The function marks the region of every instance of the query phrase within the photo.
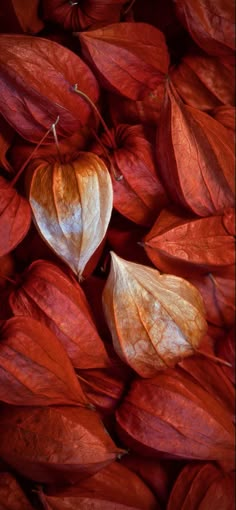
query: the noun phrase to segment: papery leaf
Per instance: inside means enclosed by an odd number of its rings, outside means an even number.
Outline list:
[[[96,368],[102,368],[110,366],[110,362],[102,341],[97,332],[95,325],[93,321],[92,314],[84,293],[79,284],[75,280],[74,282],[58,267],[50,262],[37,260],[25,271],[22,277],[22,285],[12,292],[10,299],[10,305],[13,311],[14,315],[21,315],[30,316],[35,318],[46,324],[62,343],[73,365],[81,369]]]
[[[53,164],[46,161],[36,161],[34,165],[35,171],[30,185],[29,198],[36,224],[42,236],[56,253],[71,267],[75,274],[81,276],[87,263],[105,236],[112,210],[113,193],[111,180],[107,168],[101,159],[93,153],[85,152],[78,154],[75,160],[64,164],[57,162]]]
[[[0,289],[6,287],[9,282],[8,278],[9,279],[11,280],[11,276],[13,275],[15,269],[15,265],[13,256],[10,253],[0,257]]]
[[[31,221],[31,210],[28,201],[23,197],[12,187],[10,183],[0,176],[0,256],[3,256],[11,251],[20,243],[27,233],[29,229]]]
[[[198,216],[209,216],[219,212],[228,207],[234,207],[234,153],[228,138],[228,134],[224,127],[205,113],[189,106],[185,106],[176,94],[173,85],[169,85],[159,125],[157,137],[157,156],[161,175],[167,192],[174,202],[189,209]]]
[[[211,114],[215,120],[216,120],[224,126],[225,126],[229,134],[231,131],[231,136],[233,137],[235,133],[235,124],[236,110],[234,107],[225,105],[227,106],[220,106],[212,111]]]
[[[217,355],[226,360],[231,366],[227,367],[228,366],[222,366],[222,369],[230,381],[235,385],[235,376],[236,378],[235,369],[235,326],[233,326],[230,330],[227,335],[224,339],[219,341],[216,347],[216,349]]]
[[[217,510],[232,510],[234,503],[234,478],[233,474],[226,474],[216,465],[208,463],[209,464],[189,464],[182,470],[177,479],[171,493],[167,508],[169,510],[207,510],[212,506]]]
[[[74,483],[95,473],[115,460],[124,451],[117,448],[105,430],[103,425],[98,416],[95,412],[84,408],[66,407],[41,407],[31,408],[12,406],[6,407],[1,411],[0,422],[1,441],[0,448],[0,456],[13,468],[26,477],[40,483],[57,483],[61,484]]]
[[[165,84],[160,84],[152,93],[148,95],[141,101],[136,101],[111,92],[107,93],[109,112],[113,125],[124,124],[139,124],[141,123],[145,126],[151,126],[156,127],[160,117],[160,114],[165,92]]]
[[[91,110],[85,100],[73,93],[73,85],[78,82],[82,91],[87,93],[95,103],[98,98],[99,90],[97,82],[87,65],[76,55],[66,48],[54,42],[45,39],[22,35],[0,35],[0,40],[1,49],[0,64],[0,105],[1,113],[17,132],[25,139],[35,143],[40,140],[45,133],[59,116],[59,121],[57,125],[57,131],[58,137],[68,137],[88,123],[91,115]]]
[[[49,505],[50,510],[62,510],[65,508],[72,510],[88,510],[89,507],[95,510],[136,510],[159,510],[160,506],[150,490],[140,478],[127,468],[115,462],[114,462],[91,477],[83,481],[77,486],[64,489],[49,488],[43,496]]]
[[[162,210],[154,225],[144,239],[144,247],[149,257],[158,269],[183,276],[187,275],[191,275],[195,272],[201,273],[220,269],[233,264],[235,259],[234,238],[225,227],[224,221],[225,215],[214,216],[203,218],[193,218],[179,215],[167,210]],[[233,208],[228,211],[233,214]]]
[[[103,294],[104,309],[108,324],[112,334],[114,348],[119,356],[139,374],[143,377],[151,377],[159,370],[173,365],[181,358],[191,355],[198,346],[206,330],[203,301],[197,289],[181,278],[171,275],[161,275],[157,270],[138,264],[126,261],[112,253],[112,264],[109,276]]]
[[[32,406],[32,405],[69,404],[86,405],[88,402],[82,390],[64,349],[57,338],[53,334],[45,325],[34,319],[27,317],[16,317],[6,321],[4,325],[0,327],[0,400],[10,404]]]
[[[226,0],[219,2],[214,2],[214,0],[201,0],[201,2],[197,2],[194,0],[175,0],[176,11],[179,18],[197,44],[210,55],[217,55],[215,56],[232,54],[234,47],[234,6],[232,0]]]
[[[197,287],[202,296],[206,309],[207,319],[209,322],[218,326],[232,326],[235,319],[235,281],[234,270],[231,274],[219,275],[216,272],[213,276],[211,273],[207,275],[189,277],[191,283]]]
[[[1,0],[0,23],[0,31],[6,33],[18,33],[27,32],[31,34],[38,33],[43,29],[44,25],[43,21],[38,17],[39,0]]]
[[[122,7],[126,2],[126,0],[105,0],[97,2],[96,0],[83,0],[79,2],[68,2],[68,0],[43,0],[43,12],[45,20],[50,20],[61,25],[65,30],[74,31],[87,29],[93,27],[106,25],[112,23],[119,22]]]
[[[95,369],[91,370],[77,370],[78,379],[83,390],[87,396],[90,403],[94,405],[98,411],[105,415],[113,413],[120,401],[125,389],[125,376],[123,379],[114,373],[114,369],[107,370],[103,369]]]
[[[231,69],[226,65],[224,65],[224,58],[219,58],[202,54],[190,53],[183,57],[183,58],[178,66],[174,67],[170,70],[170,78],[184,102],[190,106],[203,110],[210,110],[223,104],[234,105],[235,101],[233,73],[233,65]]]
[[[116,92],[130,99],[137,100],[141,100],[157,88],[160,84],[164,83],[166,73],[168,69],[169,59],[168,53],[163,34],[151,25],[143,23],[130,23],[126,22],[109,25],[104,28],[77,34],[80,39],[84,56],[89,62],[99,78],[102,85],[107,89],[113,92]]]
[[[155,378],[147,379],[138,379],[133,383],[129,392],[122,403],[116,414],[119,433],[125,445],[130,447],[136,452],[157,457],[161,456],[175,458],[224,461],[230,470],[234,463],[234,428],[232,422],[232,417],[226,406],[221,405],[215,398],[186,375],[179,374],[177,370],[169,369],[163,373],[158,374]]]
[[[108,151],[109,155],[109,161],[105,158],[107,165],[111,162],[115,172],[122,180],[116,180],[113,174],[112,179],[114,197],[113,200],[114,206],[119,212],[132,221],[139,224],[146,225],[152,224],[160,210],[167,204],[168,200],[164,189],[158,175],[158,170],[155,165],[154,156],[151,145],[145,137],[144,129],[141,125],[131,126],[122,124],[109,131],[109,137],[108,133],[104,133],[100,139],[102,143]],[[101,158],[104,154],[101,145],[97,144],[93,146],[93,151],[97,153]]]
[[[27,499],[23,491],[13,475],[7,472],[2,472],[0,475],[0,506],[1,510],[34,510],[30,503]]]
[[[14,131],[10,125],[5,121],[4,117],[0,114],[0,166],[4,168],[8,172],[12,173],[13,170],[6,156],[7,152],[10,147],[13,140],[14,135]]]

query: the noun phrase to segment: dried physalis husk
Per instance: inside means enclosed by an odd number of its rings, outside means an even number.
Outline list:
[[[207,329],[203,301],[198,290],[186,280],[172,275],[162,274],[158,271],[149,267],[127,261],[111,252],[112,259],[111,270],[103,294],[103,305],[108,324],[111,331],[115,350],[121,358],[133,368],[141,377],[153,377],[159,370],[172,366],[182,358],[193,354],[198,347]]]
[[[35,169],[31,182],[29,193],[29,199],[33,212],[36,224],[42,236],[50,246],[71,268],[80,278],[87,263],[105,236],[112,210],[113,198],[111,179],[107,168],[103,161],[96,155],[88,152],[81,152],[70,163],[61,163],[57,160],[54,164],[41,160],[33,164]]]

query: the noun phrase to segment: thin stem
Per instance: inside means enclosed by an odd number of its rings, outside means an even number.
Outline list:
[[[2,279],[8,281],[14,285],[17,285],[17,282],[14,280],[0,273],[0,279]]]
[[[80,3],[75,1],[69,0],[69,2],[68,3],[72,6],[78,5]]]
[[[58,140],[57,133],[56,129],[57,121],[54,123],[53,123],[51,128],[53,133],[53,138],[54,136],[55,143],[57,150],[58,155],[60,163],[62,163],[62,158],[60,150],[59,142]]]
[[[228,367],[232,368],[232,364],[223,359],[210,354],[204,351],[202,351],[198,349],[194,349],[196,353],[207,358],[212,361],[219,363]]]
[[[108,160],[110,165],[110,170],[114,177],[116,181],[120,181],[123,179],[123,175],[121,174],[118,175],[116,171],[112,161],[108,152],[106,148],[99,138],[97,134],[93,128],[92,131],[92,132],[95,138],[101,147],[103,151],[105,156]]]
[[[136,0],[131,0],[131,1],[127,8],[126,7],[126,11],[125,9],[122,14],[125,15],[131,10]]]
[[[40,141],[36,146],[32,152],[22,166],[11,182],[11,187],[15,187],[14,186],[25,169],[41,145],[47,137],[53,128],[53,126],[55,127],[59,120],[59,116],[58,116],[55,122],[50,127]]]
[[[85,93],[78,89],[77,84],[75,84],[73,89],[76,93],[85,98],[92,108],[98,117],[104,129],[104,130],[109,138],[111,144],[114,149],[116,149],[117,148],[115,143],[111,136],[109,129],[103,118],[98,109],[91,99]]]

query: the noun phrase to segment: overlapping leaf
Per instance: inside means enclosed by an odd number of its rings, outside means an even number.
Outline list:
[[[88,123],[91,115],[91,110],[86,101],[73,92],[73,86],[78,83],[82,91],[88,94],[91,99],[96,103],[99,93],[98,84],[92,72],[80,58],[68,49],[50,40],[22,35],[6,35],[0,34],[1,51],[0,62],[0,109],[3,116],[22,137],[32,142],[38,142],[59,116],[60,120],[57,126],[57,133],[60,138],[70,136],[77,130]]]
[[[182,470],[176,481],[171,493],[167,508],[167,510],[207,510],[212,506],[217,510],[232,510],[234,503],[234,479],[233,474],[225,474],[220,468],[213,464],[208,463],[206,464],[189,464]]]
[[[224,0],[220,2],[216,2],[213,0],[201,0],[199,3],[194,0],[176,0],[175,3],[177,15],[189,32],[192,37],[199,46],[209,54],[218,56],[232,54],[234,47],[235,40],[234,31],[234,6],[232,0]]]
[[[175,370],[169,370],[159,374],[155,378],[136,380],[116,413],[118,428],[121,437],[126,445],[136,451],[146,455],[179,458],[202,460],[215,460],[224,462],[230,470],[234,464],[234,427],[232,423],[232,417],[226,406],[221,405],[215,398],[186,375],[180,374]]]
[[[104,133],[100,139],[110,154],[107,163],[109,168],[109,160],[112,164],[116,177],[112,176],[113,191],[114,195],[113,203],[115,208],[122,214],[129,219],[139,224],[146,225],[152,224],[161,208],[167,204],[168,200],[165,191],[159,178],[151,145],[146,138],[143,127],[140,125],[132,126],[121,124],[107,133]],[[100,157],[104,154],[101,147],[98,143],[93,149]],[[117,179],[122,177],[121,181]]]
[[[124,260],[112,253],[112,264],[109,276],[103,292],[103,301],[105,314],[112,334],[114,348],[119,356],[127,363],[140,375],[144,377],[151,377],[159,370],[173,365],[181,358],[191,355],[199,345],[206,330],[205,312],[201,296],[197,289],[183,279],[170,275],[161,275],[157,270],[138,264]]]
[[[31,406],[36,405],[64,404],[87,405],[88,401],[84,394],[76,377],[75,373],[64,349],[57,338],[53,334],[44,324],[29,317],[17,317],[7,320],[0,329],[0,400],[10,404]]]
[[[81,369],[103,368],[111,365],[102,341],[97,332],[92,316],[90,308],[83,291],[78,283],[74,282],[58,267],[50,262],[37,260],[27,269],[22,277],[22,284],[12,292],[10,299],[10,304],[14,315],[18,315],[31,316],[47,325],[62,343],[73,365]]]
[[[61,484],[74,483],[95,473],[115,460],[124,451],[117,448],[105,430],[102,423],[94,411],[70,406],[64,407],[40,407],[32,408],[13,406],[6,407],[1,410],[0,423],[1,442],[0,447],[0,457],[22,475],[41,483],[56,483]]]
[[[159,167],[167,192],[175,203],[183,206],[200,216],[208,216],[220,212],[225,208],[234,206],[234,153],[228,139],[228,133],[220,124],[204,112],[183,104],[170,83],[163,108],[157,135],[157,155],[159,163]]]
[[[2,472],[0,475],[0,506],[1,510],[30,510],[34,510],[30,503],[27,499],[22,489],[16,480],[13,475],[7,472]]]
[[[0,31],[4,33],[19,33],[26,32],[32,34],[40,32],[43,29],[44,25],[43,21],[39,18],[38,13],[39,6],[40,0],[1,0]]]
[[[71,268],[80,278],[87,263],[105,236],[112,210],[113,196],[111,179],[107,168],[102,160],[94,154],[87,152],[83,152],[78,155],[75,160],[64,164],[57,162],[53,164],[43,161],[36,161],[34,165],[35,171],[32,178],[29,194],[29,199],[33,212],[36,224],[42,236],[52,248]]]
[[[0,176],[0,257],[10,252],[20,243],[27,233],[29,229],[31,221],[31,210],[28,201],[23,197],[12,187],[10,183]]]
[[[160,84],[164,83],[166,74],[168,70],[169,58],[167,48],[163,34],[157,29],[150,25],[143,23],[130,23],[126,22],[109,25],[104,28],[78,34],[82,45],[82,50],[85,57],[91,64],[102,85],[107,89],[113,92],[116,92],[130,99],[137,100],[141,100],[157,88]]]
[[[191,276],[193,272],[205,273],[232,265],[235,259],[234,238],[225,227],[224,220],[224,215],[212,216],[204,218],[194,218],[181,216],[169,210],[162,210],[151,230],[144,239],[144,247],[149,257],[158,269],[176,274]],[[233,208],[228,213],[233,215]]]
[[[149,489],[140,478],[127,468],[115,462],[97,473],[93,476],[83,481],[77,486],[61,490],[49,488],[43,496],[41,501],[46,501],[50,510],[63,510],[67,508],[71,510],[88,510],[89,506],[95,510],[132,510],[159,510],[159,504]]]

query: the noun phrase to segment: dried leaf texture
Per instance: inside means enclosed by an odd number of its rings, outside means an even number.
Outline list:
[[[16,317],[8,320],[0,329],[0,400],[10,404],[21,405],[39,405],[68,404],[87,405],[87,400],[82,390],[66,353],[59,341],[48,328],[38,321],[28,317]]]
[[[56,253],[68,264],[76,275],[81,276],[87,263],[105,236],[112,210],[113,196],[111,179],[106,166],[98,156],[88,152],[79,154],[75,160],[70,163],[62,164],[56,162],[52,164],[42,161],[36,162],[29,193],[29,199],[33,212],[36,224],[42,236]]]
[[[8,172],[12,174],[13,170],[7,158],[7,152],[11,145],[14,137],[14,131],[10,125],[5,121],[4,117],[0,114],[0,165]]]
[[[179,459],[213,460],[222,461],[231,469],[234,464],[234,427],[232,423],[232,416],[227,407],[222,405],[211,395],[186,375],[179,374],[177,370],[169,370],[164,373],[160,373],[154,378],[146,380],[142,379],[134,381],[129,392],[116,413],[118,430],[124,444],[141,454],[154,456],[158,458],[161,456]]]
[[[208,510],[211,506],[218,510],[232,510],[234,503],[234,474],[225,474],[220,468],[215,465],[207,463],[208,464],[199,464],[187,465],[181,472],[172,490],[168,504],[167,510]]]
[[[230,0],[222,0],[218,2],[214,2],[214,0],[201,0],[197,2],[194,0],[176,0],[175,3],[177,15],[192,37],[198,45],[210,55],[231,55],[235,47],[234,18],[234,3]]]
[[[1,176],[0,177],[0,257],[12,251],[22,240],[26,235],[29,229],[31,221],[31,210],[28,201],[23,197],[12,187],[10,183]]]
[[[142,482],[140,478],[127,468],[115,462],[114,462],[88,479],[81,482],[78,486],[69,488],[64,490],[57,490],[50,487],[44,496],[49,506],[50,510],[62,510],[67,507],[70,510],[88,510],[88,508],[99,510],[159,510],[159,505],[148,487]]]
[[[235,105],[234,81],[233,76],[234,71],[233,66],[228,66],[224,59],[193,52],[184,56],[179,65],[174,67],[170,71],[170,78],[184,102],[190,106],[202,110],[208,110],[225,105]]]
[[[157,270],[138,264],[126,261],[111,252],[112,262],[110,273],[103,294],[104,311],[112,334],[113,344],[117,354],[139,374],[143,377],[151,377],[159,370],[173,365],[183,357],[191,355],[198,346],[206,330],[203,301],[197,289],[181,278],[170,275],[161,275]]]
[[[87,29],[92,27],[101,26],[117,22],[120,20],[121,11],[123,6],[126,2],[126,0],[105,0],[97,2],[97,0],[83,0],[78,3],[76,2],[69,2],[66,0],[43,0],[43,12],[45,20],[50,20],[62,26],[65,30],[76,31]]]
[[[95,412],[83,408],[65,407],[42,407],[38,408],[14,407],[8,406],[1,411],[0,424],[1,437],[0,452],[1,457],[14,469],[24,476],[40,483],[57,483],[61,484],[74,483],[95,473],[115,460],[123,451],[117,448],[105,430],[103,425]]]
[[[104,368],[110,366],[109,359],[102,341],[97,332],[89,305],[82,289],[76,281],[72,281],[60,268],[50,262],[37,260],[26,270],[22,276],[22,283],[17,289],[12,292],[10,299],[10,306],[15,316],[19,315],[30,316],[46,324],[62,343],[73,365],[78,368],[83,369]]]
[[[27,499],[23,491],[18,483],[14,477],[10,473],[6,472],[2,472],[0,475],[0,506],[1,510],[34,510],[30,503]]]
[[[43,21],[39,18],[38,14],[39,4],[39,0],[1,0],[0,23],[0,31],[4,33],[21,33],[25,32],[31,34],[35,34],[39,32],[43,29],[44,25]]]
[[[187,275],[191,275],[195,272],[200,273],[204,273],[216,270],[223,269],[227,266],[234,264],[235,258],[234,238],[225,227],[224,220],[229,216],[222,215],[200,218],[185,217],[168,210],[162,210],[151,230],[144,239],[144,245],[146,252],[155,266],[162,271],[173,272],[182,276]],[[228,213],[233,212],[233,208]]]
[[[0,108],[2,114],[13,128],[25,139],[34,143],[40,140],[45,133],[56,120],[59,115],[60,120],[57,125],[57,133],[59,137],[66,137],[71,135],[89,122],[91,110],[86,101],[73,92],[73,87],[78,81],[81,90],[87,94],[95,103],[98,99],[99,91],[97,82],[92,72],[80,58],[68,49],[55,42],[45,39],[22,35],[6,35],[0,34],[1,51],[0,62]]]
[[[150,142],[146,139],[144,130],[142,125],[131,126],[122,124],[113,129],[111,129],[109,133],[105,133],[99,138],[108,151],[110,160],[117,175],[123,177],[123,180],[116,180],[113,175],[112,179],[114,198],[114,207],[122,214],[133,222],[143,225],[151,225],[162,207],[166,205],[168,201],[166,194],[158,175],[158,170],[155,164],[153,150]],[[98,142],[93,148],[96,153],[102,157],[104,153]],[[109,166],[109,161],[106,161]]]
[[[136,100],[141,100],[165,81],[165,76],[168,70],[169,58],[164,36],[159,30],[150,25],[143,23],[133,23],[127,22],[109,25],[104,28],[96,30],[78,34],[82,46],[82,50],[85,57],[91,65],[103,86],[112,92],[116,92],[130,99]]]
[[[171,199],[177,204],[185,207],[201,217],[213,215],[228,207],[234,207],[234,153],[226,131],[221,124],[204,112],[183,104],[174,89],[173,85],[169,84],[162,112],[157,135],[157,157],[159,164],[159,168],[166,189]]]

